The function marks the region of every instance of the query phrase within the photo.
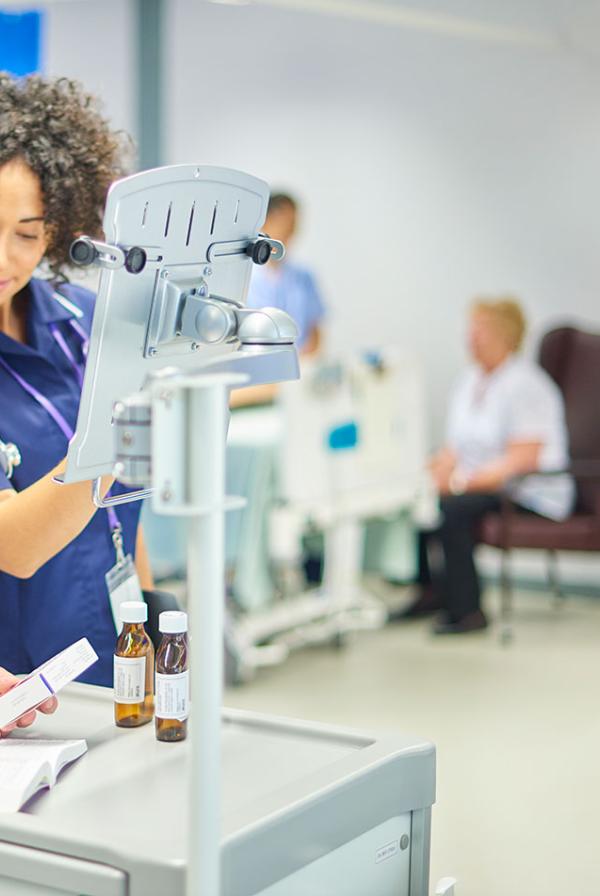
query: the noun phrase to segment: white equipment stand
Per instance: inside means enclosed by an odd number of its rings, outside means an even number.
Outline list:
[[[137,174],[112,186],[105,213],[105,244],[83,237],[70,250],[75,264],[101,266],[102,272],[76,434],[70,446],[65,482],[95,477],[94,499],[99,507],[110,507],[151,495],[156,512],[189,516],[188,553],[190,636],[193,652],[191,683],[198,732],[191,767],[188,896],[211,896],[220,892],[220,741],[222,696],[224,585],[224,512],[229,507],[240,507],[239,499],[226,503],[224,472],[229,388],[235,384],[271,382],[298,375],[294,321],[278,309],[251,310],[243,306],[252,264],[283,257],[283,245],[257,232],[265,217],[269,189],[265,183],[236,171],[181,165]],[[113,471],[121,484],[143,486],[132,494],[104,499],[101,492],[101,474]]]

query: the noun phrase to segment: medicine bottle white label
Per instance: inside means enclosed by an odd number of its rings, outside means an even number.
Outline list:
[[[189,671],[175,674],[167,674],[155,673],[155,717],[162,719],[175,719],[181,721],[187,719],[189,711]]]
[[[127,658],[114,655],[114,699],[116,703],[129,704],[143,703],[145,696],[146,656],[141,657]]]

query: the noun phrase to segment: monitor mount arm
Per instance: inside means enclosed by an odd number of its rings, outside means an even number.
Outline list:
[[[230,299],[211,294],[208,280],[212,272],[210,266],[204,266],[201,277],[194,271],[186,271],[184,276],[167,268],[161,270],[154,293],[151,318],[144,354],[152,358],[161,346],[181,337],[193,340],[192,349],[223,344],[237,344],[237,350],[198,363],[198,375],[233,373],[232,385],[266,384],[298,377],[295,345],[298,332],[296,324],[287,313],[277,308],[252,309]],[[152,482],[150,439],[153,400],[152,383],[158,378],[155,373],[148,378],[147,387],[131,398],[117,403],[113,419],[116,426],[117,458],[115,473],[121,483],[150,486]],[[131,274],[140,274],[149,260],[161,264],[161,255],[151,258],[148,251],[140,246],[124,247],[100,242],[84,236],[71,245],[71,258],[79,266],[98,266],[112,271],[123,267]],[[208,258],[219,258],[223,261],[244,254],[260,266],[271,258],[281,259],[285,251],[282,243],[260,234],[256,240],[213,243],[208,250]],[[155,490],[149,486],[123,495],[104,498],[100,478],[93,481],[93,502],[100,509],[149,498]],[[142,454],[140,454],[140,433],[147,430]],[[177,381],[177,372],[166,367],[165,372]],[[136,462],[130,459],[132,444]],[[144,419],[140,428],[140,414]],[[164,379],[162,370],[158,377]]]

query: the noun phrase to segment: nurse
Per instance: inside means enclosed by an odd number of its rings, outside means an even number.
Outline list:
[[[254,266],[247,299],[248,308],[277,307],[287,312],[296,322],[299,332],[297,345],[302,355],[315,354],[321,346],[321,327],[325,312],[324,305],[314,277],[311,271],[286,257],[280,262],[272,261],[264,266]],[[264,228],[265,233],[289,247],[297,231],[298,223],[298,204],[292,196],[282,193],[275,193],[270,197]]]
[[[247,306],[252,308],[275,307],[287,312],[295,322],[298,328],[297,346],[302,356],[312,356],[318,353],[322,344],[322,325],[325,314],[325,307],[315,278],[310,270],[294,261],[286,254],[283,261],[271,261],[263,266],[254,266],[247,298]],[[297,202],[291,195],[284,193],[273,193],[270,198],[263,230],[269,237],[282,241],[288,250],[297,232],[299,211]],[[234,408],[271,402],[277,394],[277,384],[248,387],[232,391],[230,406]]]
[[[0,664],[14,673],[27,673],[75,640],[87,636],[101,659],[79,680],[111,686],[115,628],[104,576],[116,561],[116,543],[122,540],[124,552],[134,554],[142,588],[153,587],[139,523],[140,503],[128,504],[109,514],[94,509],[88,483],[59,487],[52,478],[63,469],[67,446],[75,427],[94,303],[91,291],[69,284],[64,275],[70,244],[77,234],[101,235],[102,212],[109,184],[120,175],[121,140],[99,114],[94,101],[76,83],[63,79],[48,82],[36,76],[19,81],[0,73],[0,441],[18,446],[21,464],[0,466]],[[35,276],[41,267],[45,277]]]

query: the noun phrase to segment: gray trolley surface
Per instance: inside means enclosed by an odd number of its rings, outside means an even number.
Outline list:
[[[426,896],[428,889],[430,814],[435,794],[435,750],[430,743],[399,737],[380,739],[318,725],[225,710],[223,716],[222,896]],[[112,691],[76,684],[62,692],[58,714],[40,719],[32,736],[88,739],[89,753],[62,773],[55,788],[33,798],[20,814],[0,814],[0,896],[182,896],[185,890],[188,760],[191,743],[165,744],[156,742],[153,723],[136,730],[117,729],[112,722]]]

